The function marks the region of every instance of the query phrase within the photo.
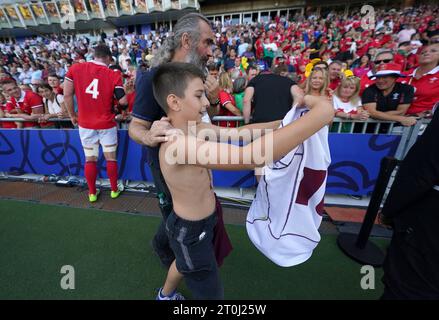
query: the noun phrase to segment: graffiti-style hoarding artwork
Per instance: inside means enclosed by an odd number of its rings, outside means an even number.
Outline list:
[[[45,11],[41,2],[37,2],[39,3],[32,3],[31,2],[30,7],[33,12],[35,18],[38,24],[48,24],[49,22],[48,18],[46,15]]]
[[[116,0],[103,0],[102,3],[105,15],[105,16],[110,17],[118,17],[119,15],[119,11],[117,5]]]
[[[162,2],[161,0],[148,0],[148,6],[149,12],[158,11],[163,11]]]
[[[18,14],[17,9],[14,5],[8,5],[4,7],[5,11],[9,18],[9,20],[11,23],[13,27],[24,27],[24,25]]]
[[[47,14],[50,22],[60,22],[60,15],[57,7],[54,1],[49,1],[51,2],[44,2],[44,7]]]
[[[130,15],[134,13],[133,10],[131,2],[131,0],[120,0],[120,14],[123,14]]]
[[[136,4],[135,8],[136,12],[143,13],[148,13],[148,8],[146,0],[136,0],[135,3]]]
[[[71,0],[71,4],[73,5],[74,10],[76,19],[79,20],[88,20],[90,19],[87,8],[85,2],[85,0]]]

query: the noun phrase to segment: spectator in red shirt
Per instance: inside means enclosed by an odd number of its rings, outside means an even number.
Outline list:
[[[44,112],[43,102],[41,97],[37,94],[29,90],[23,91],[17,84],[14,80],[11,79],[2,81],[2,87],[4,92],[10,97],[10,101],[6,104],[6,117],[12,117],[21,118],[27,120],[35,120],[39,118]],[[32,122],[24,122],[23,127],[28,128],[34,127],[38,125],[36,122]]]
[[[403,72],[407,70],[407,66],[408,62],[407,58],[410,53],[411,45],[410,46],[410,41],[406,41],[406,42],[399,43],[397,53],[394,57],[394,62],[402,66],[402,70]]]
[[[419,58],[419,67],[409,74],[409,78],[407,83],[415,87],[415,92],[414,99],[407,111],[407,114],[421,116],[421,117],[428,116],[433,107],[439,100],[439,43],[436,43],[423,48]]]
[[[0,93],[0,118],[4,118],[5,116],[4,110],[6,102],[6,99],[4,95]],[[0,128],[3,128],[3,122],[0,122]]]
[[[125,90],[127,98],[128,104],[128,112],[130,113],[132,112],[136,94],[135,89],[134,83],[134,79],[129,79],[125,85]]]
[[[339,61],[333,61],[329,66],[328,70],[329,72],[329,87],[331,90],[335,90],[338,86],[340,83],[341,79],[342,63]]]
[[[220,106],[218,116],[242,116],[241,112],[236,106],[235,100],[233,94],[232,95],[233,89],[233,83],[229,74],[224,72],[220,75],[219,80],[219,84],[220,90],[219,94]],[[237,121],[219,121],[219,126],[226,127],[236,127]]]

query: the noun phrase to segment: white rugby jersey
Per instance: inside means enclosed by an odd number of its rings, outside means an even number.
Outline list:
[[[322,219],[324,198],[328,168],[331,162],[328,141],[328,126],[326,126],[294,149],[281,159],[270,165],[265,166],[263,170],[264,174],[261,178],[256,193],[255,198],[248,213],[246,221],[247,232],[252,242],[262,253],[279,266],[287,267],[302,263],[309,259],[321,238],[318,229]],[[282,121],[281,126],[285,126],[298,118],[308,111],[307,109],[299,109],[293,108]]]

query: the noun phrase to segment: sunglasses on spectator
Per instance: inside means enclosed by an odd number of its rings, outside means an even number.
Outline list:
[[[375,60],[374,63],[377,64],[385,63],[389,63],[394,59],[384,59],[382,60]]]

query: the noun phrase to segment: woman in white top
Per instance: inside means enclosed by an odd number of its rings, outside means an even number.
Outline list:
[[[340,118],[358,121],[366,121],[369,117],[369,113],[361,107],[361,98],[359,97],[360,85],[360,78],[353,76],[343,77],[340,84],[335,91],[332,98],[334,108],[336,112],[335,115]],[[350,132],[352,124],[348,123],[342,125],[342,132]],[[330,131],[334,131],[335,127]]]
[[[41,116],[39,120],[40,123],[44,123],[48,121],[48,119],[53,118],[68,118],[68,116],[64,101],[63,95],[57,94],[53,91],[53,89],[50,85],[45,83],[46,84],[41,84],[38,88],[38,93],[43,99],[45,112]]]
[[[353,76],[342,78],[340,85],[338,86],[333,95],[333,105],[336,111],[336,116],[341,118],[357,120],[367,120],[369,117],[369,113],[361,107],[361,99],[358,94],[360,89],[360,78]]]

